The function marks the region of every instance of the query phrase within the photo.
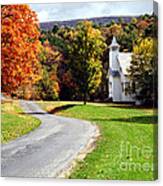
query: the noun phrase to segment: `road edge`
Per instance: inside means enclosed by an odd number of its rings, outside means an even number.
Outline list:
[[[94,132],[91,137],[90,137],[88,141],[82,149],[77,153],[76,157],[74,157],[74,159],[69,163],[65,169],[60,171],[58,175],[57,174],[56,178],[63,179],[67,178],[68,179],[71,174],[76,166],[77,166],[78,162],[79,162],[85,159],[87,155],[93,151],[96,147],[96,143],[100,136],[101,136],[99,127],[95,124],[91,123],[95,128]]]

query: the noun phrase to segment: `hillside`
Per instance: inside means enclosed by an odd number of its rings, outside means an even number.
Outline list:
[[[59,27],[64,26],[74,27],[78,22],[85,20],[85,19],[73,19],[75,20],[59,21],[53,21],[40,23],[40,26],[42,30],[52,30],[52,29],[54,25],[58,25]],[[113,16],[111,17],[104,17],[90,18],[86,20],[88,20],[94,22],[94,23],[103,25],[108,24],[113,20],[116,22],[118,22],[120,17],[121,18],[127,23],[130,22],[133,17],[131,16],[122,16],[118,17]]]

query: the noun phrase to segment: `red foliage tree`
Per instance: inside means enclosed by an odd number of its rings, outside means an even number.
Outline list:
[[[2,38],[1,44],[2,48],[2,57],[1,55],[2,63],[2,91],[9,93],[16,91],[18,87],[35,83],[36,81],[40,79],[40,74],[41,70],[39,65],[38,56],[40,49],[39,34],[40,36],[39,30],[39,26],[37,17],[35,12],[31,10],[28,5],[6,5],[2,7],[2,30],[1,34]]]

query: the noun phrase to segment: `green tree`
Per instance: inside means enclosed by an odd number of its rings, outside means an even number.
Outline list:
[[[143,105],[144,104],[156,104],[157,98],[157,57],[156,59],[157,53],[157,44],[156,40],[150,37],[138,41],[138,44],[134,46],[133,51],[133,55],[131,65],[128,70],[130,80],[134,83],[134,87],[130,87],[129,91],[133,91],[135,94],[137,99],[141,101]]]
[[[53,27],[52,31],[54,34],[57,33],[57,32],[59,29],[58,25],[55,24]]]
[[[49,42],[47,41],[45,41],[42,46],[40,57],[40,59],[43,71],[42,79],[37,83],[36,88],[36,94],[38,99],[49,100],[57,100],[59,95],[59,87],[57,75],[57,70],[58,64],[61,59],[62,55],[61,57],[60,51],[59,53],[56,48],[50,46]]]
[[[119,17],[118,20],[119,24],[124,24],[124,19],[121,17]]]
[[[86,104],[87,99],[89,95],[95,92],[99,86],[101,82],[102,72],[101,57],[103,53],[106,46],[104,39],[101,34],[100,30],[93,28],[92,23],[88,21],[83,21],[85,22],[81,22],[75,27],[77,28],[73,29],[68,33],[69,39],[67,43],[68,52],[69,66],[74,82],[78,87],[79,91],[83,98],[84,104]]]

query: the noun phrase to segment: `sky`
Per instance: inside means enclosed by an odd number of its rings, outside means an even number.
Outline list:
[[[99,17],[108,16],[119,16],[132,15],[136,16],[137,15],[141,15],[147,13],[151,14],[152,13],[153,5],[152,0],[135,0],[133,1],[121,1],[117,2],[113,1],[107,2],[84,2],[74,3],[76,2],[71,3],[67,3],[39,4],[30,4],[30,6],[37,14],[40,22],[53,21],[59,21],[76,19],[85,18]]]

